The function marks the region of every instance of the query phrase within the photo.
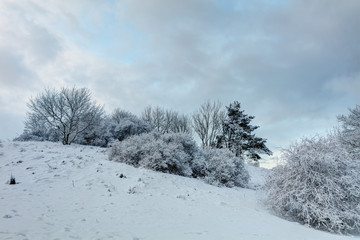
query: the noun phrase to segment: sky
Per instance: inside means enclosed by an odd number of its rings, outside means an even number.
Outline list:
[[[303,137],[325,133],[338,124],[335,116],[346,113],[360,103],[360,0],[304,0],[300,1],[270,0],[237,1],[207,0],[122,0],[76,0],[43,1],[39,0],[1,0],[0,5],[0,140],[12,139],[22,133],[29,99],[36,96],[46,88],[77,87],[86,87],[90,89],[95,100],[104,105],[107,112],[120,108],[139,115],[146,105],[157,105],[189,114],[193,113],[203,103],[208,100],[221,101],[225,107],[235,100],[241,102],[244,112],[255,117],[253,123],[260,126],[256,133],[260,137],[266,138],[268,147],[275,153]]]

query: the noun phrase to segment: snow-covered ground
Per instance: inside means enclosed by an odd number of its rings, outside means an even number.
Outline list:
[[[227,239],[261,239],[280,240],[349,239],[354,237],[336,235],[312,229],[302,225],[284,220],[273,215],[258,201],[259,195],[256,190],[220,188],[206,184],[198,180],[154,172],[144,169],[137,169],[124,164],[108,161],[106,149],[78,145],[64,146],[59,143],[39,142],[6,142],[0,149],[0,239],[38,240],[89,239],[128,239],[132,240],[149,239],[159,240],[194,239]],[[268,171],[248,166],[253,187],[261,184]],[[14,185],[7,184],[12,173],[18,183]]]

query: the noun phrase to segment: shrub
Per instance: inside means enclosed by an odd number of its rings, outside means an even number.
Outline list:
[[[268,194],[267,202],[275,213],[315,228],[335,232],[347,233],[360,230],[360,192],[359,161],[354,161],[351,156],[338,139],[336,135],[327,137],[319,137],[308,139],[304,139],[299,143],[294,144],[284,152],[285,165],[276,168],[264,187]]]
[[[109,158],[111,160],[122,162],[138,167],[143,167],[157,171],[185,176],[191,176],[192,172],[190,164],[198,150],[196,144],[188,134],[162,134],[155,132],[150,133],[144,134],[137,136],[133,136],[121,142],[114,143],[110,151]]]
[[[10,185],[14,185],[17,184],[15,177],[14,177],[11,175],[9,182]]]
[[[205,172],[204,177],[205,181],[210,184],[219,186],[234,187],[246,187],[248,183],[249,179],[249,174],[245,168],[243,159],[235,156],[236,155],[227,149],[216,149],[206,148],[204,151],[205,165],[203,168]]]
[[[230,151],[226,149],[207,149],[203,151],[200,150],[190,135],[183,133],[176,133],[162,134],[158,132],[152,132],[150,133],[131,137],[121,142],[114,143],[109,153],[109,159],[132,165],[136,167],[143,167],[157,171],[179,175],[203,179],[208,183],[213,185],[231,187],[237,186],[242,187],[246,187],[249,177],[242,159],[237,157]]]
[[[19,136],[12,140],[17,141],[49,141],[54,142],[59,141],[59,136],[56,130],[52,129],[48,130],[45,129],[41,130],[26,130]]]

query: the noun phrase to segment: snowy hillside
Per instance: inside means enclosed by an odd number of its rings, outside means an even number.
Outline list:
[[[311,229],[296,223],[286,221],[270,214],[258,201],[258,194],[256,190],[220,188],[206,184],[198,180],[133,168],[124,164],[108,161],[106,149],[79,145],[64,146],[59,143],[39,142],[8,142],[0,146],[0,239],[32,240],[42,239],[46,240],[53,239],[152,239],[156,240],[167,239],[228,239],[284,239],[288,240],[297,239],[350,239],[350,237],[336,235]],[[261,184],[267,171],[249,166],[252,187]],[[7,184],[12,173],[18,184],[12,185]]]

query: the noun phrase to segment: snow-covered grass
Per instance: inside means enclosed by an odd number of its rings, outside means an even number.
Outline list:
[[[228,239],[284,239],[289,240],[294,239],[350,239],[350,237],[337,235],[311,229],[296,223],[284,220],[270,214],[258,200],[258,194],[255,190],[236,188],[219,188],[194,179],[139,169],[120,163],[108,161],[106,149],[79,145],[64,146],[58,143],[40,142],[3,142],[0,151],[0,201],[0,239],[120,239],[152,239],[156,240],[167,239]],[[262,184],[269,171],[248,166],[248,170],[252,178],[250,185],[254,188]],[[17,184],[13,185],[7,184],[11,176],[15,177]]]

